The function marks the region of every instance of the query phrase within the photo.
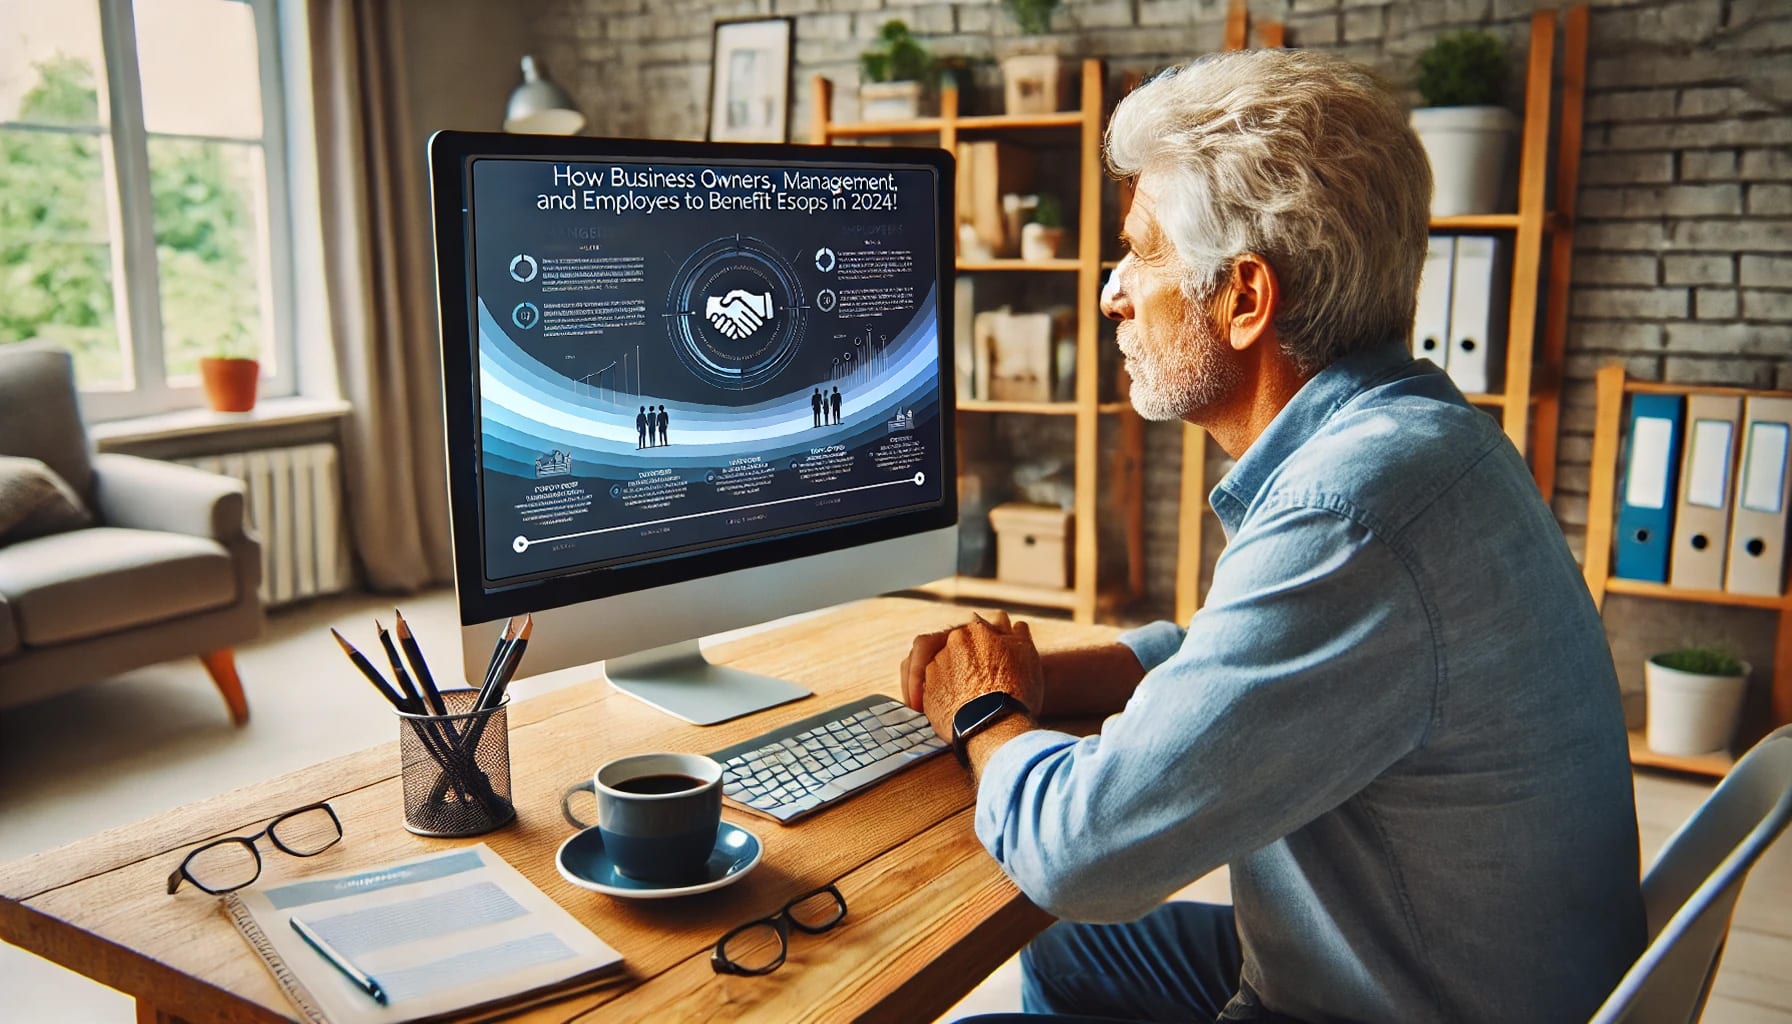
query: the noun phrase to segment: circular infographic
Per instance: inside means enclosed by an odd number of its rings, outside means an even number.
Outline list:
[[[666,321],[674,352],[689,371],[708,384],[726,390],[750,390],[772,381],[795,360],[803,333],[804,307],[802,292],[792,266],[766,242],[748,236],[736,235],[713,240],[693,253],[675,275],[667,300]]]
[[[534,280],[538,272],[538,264],[534,257],[527,254],[518,254],[510,261],[509,268],[512,278],[519,283],[527,283]]]

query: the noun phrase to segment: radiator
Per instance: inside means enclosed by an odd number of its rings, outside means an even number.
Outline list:
[[[247,524],[261,541],[262,575],[260,595],[265,607],[346,590],[351,578],[336,447],[330,444],[308,445],[231,453],[179,460],[185,464],[242,480],[245,486]]]

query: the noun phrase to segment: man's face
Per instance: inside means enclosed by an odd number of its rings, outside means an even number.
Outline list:
[[[1213,323],[1207,301],[1192,301],[1182,290],[1184,265],[1156,220],[1152,173],[1141,175],[1121,236],[1128,252],[1110,278],[1100,301],[1103,314],[1117,321],[1117,342],[1131,378],[1131,402],[1140,415],[1149,420],[1166,421],[1185,419],[1216,404],[1232,391],[1243,374],[1239,363]]]

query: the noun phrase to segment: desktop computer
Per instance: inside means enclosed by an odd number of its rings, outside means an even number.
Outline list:
[[[955,570],[957,507],[951,361],[953,162],[944,150],[713,144],[438,132],[428,145],[439,291],[454,562],[467,679],[477,686],[503,619],[529,612],[536,620],[524,670],[536,672],[602,661],[611,684],[687,721],[707,725],[808,695],[801,686],[709,664],[696,638],[941,578]],[[895,710],[884,707],[859,721],[888,740]]]

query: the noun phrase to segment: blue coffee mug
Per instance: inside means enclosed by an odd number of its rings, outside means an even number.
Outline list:
[[[623,757],[601,766],[591,779],[573,785],[563,793],[562,810],[567,821],[581,830],[592,826],[572,813],[571,798],[580,791],[595,793],[598,812],[597,828],[618,873],[641,882],[664,883],[686,882],[701,876],[715,845],[722,810],[721,765],[706,756],[675,753],[653,753]]]

